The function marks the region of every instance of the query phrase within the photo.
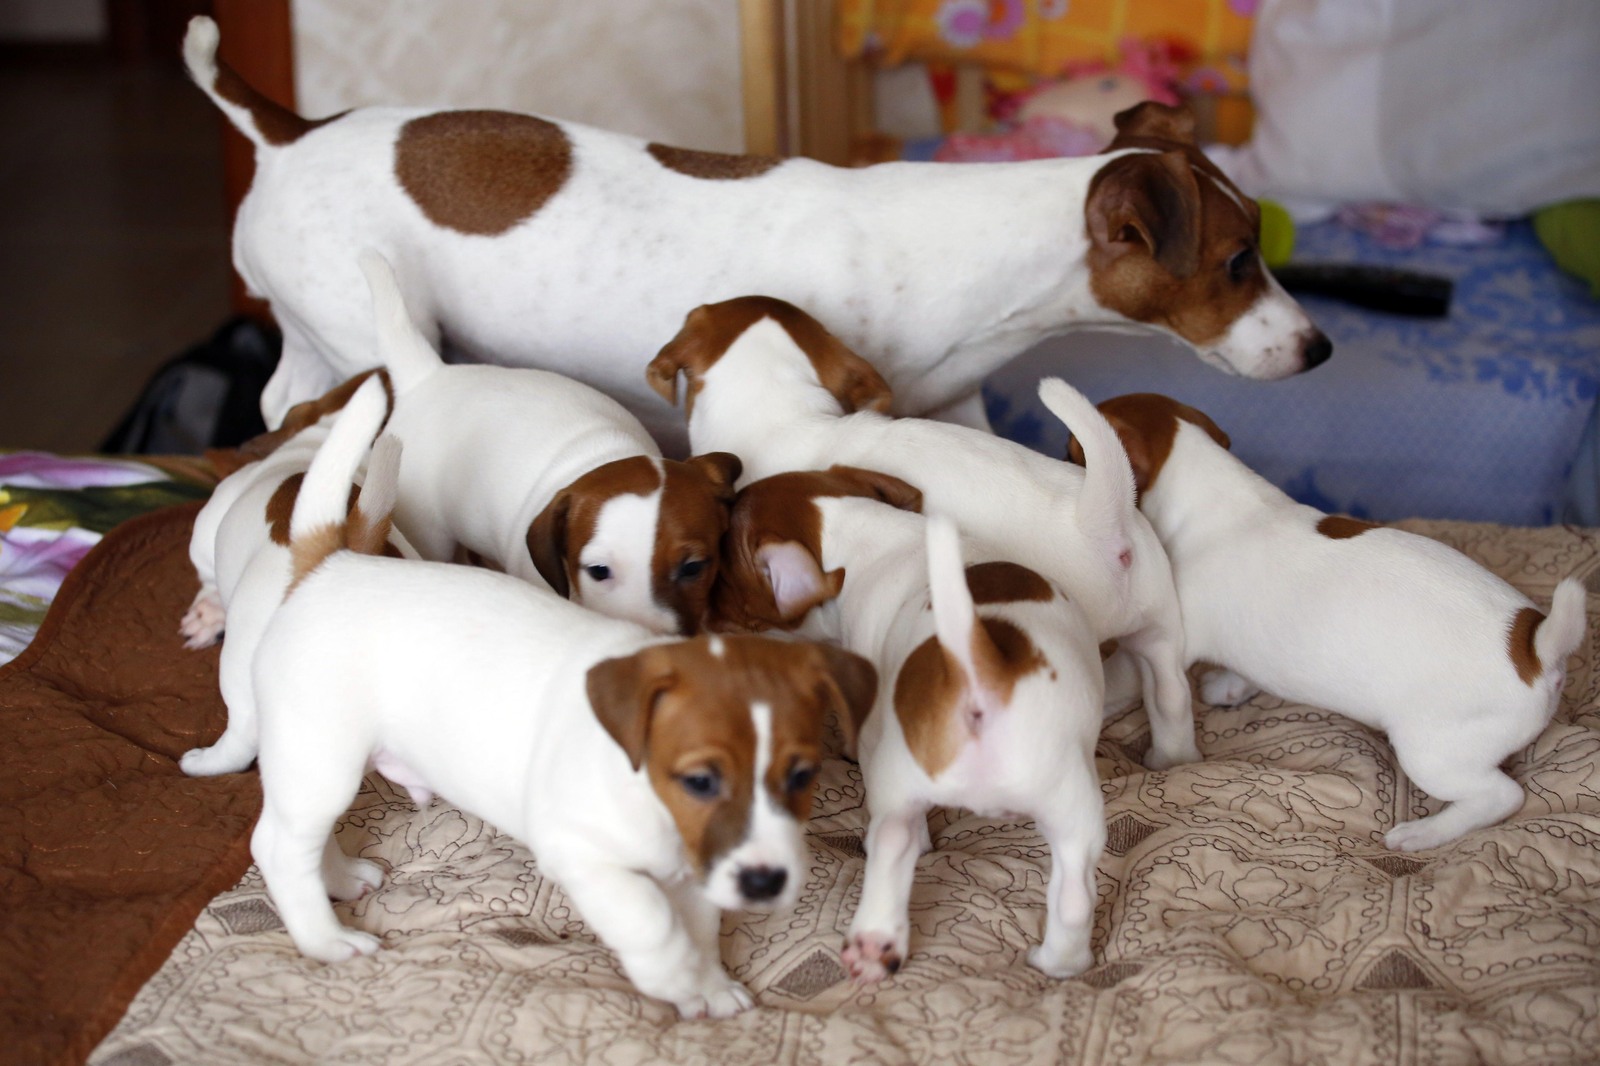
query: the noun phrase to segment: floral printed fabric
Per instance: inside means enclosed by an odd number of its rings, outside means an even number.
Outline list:
[[[1591,599],[1589,635],[1572,661],[1561,707],[1545,734],[1507,763],[1527,799],[1511,819],[1428,853],[1400,854],[1382,847],[1385,829],[1439,808],[1410,784],[1381,736],[1329,712],[1260,695],[1234,711],[1197,707],[1202,763],[1153,774],[1139,765],[1149,739],[1142,710],[1120,715],[1105,726],[1097,756],[1109,838],[1099,869],[1092,970],[1056,982],[1027,967],[1023,955],[1041,934],[1051,858],[1033,826],[943,809],[930,819],[934,849],[918,861],[911,905],[912,954],[892,981],[855,991],[841,972],[836,955],[860,894],[866,809],[858,771],[837,757],[826,760],[809,829],[811,860],[797,906],[783,913],[727,915],[721,936],[724,962],[754,993],[757,1008],[727,1022],[679,1022],[669,1007],[640,997],[525,847],[442,800],[420,811],[397,789],[372,776],[337,832],[345,850],[377,860],[390,874],[377,893],[339,908],[342,919],[384,938],[378,954],[329,967],[296,954],[255,870],[213,901],[90,1059],[91,1064],[417,1063],[781,1063],[791,1066],[855,1063],[1591,1063],[1600,1035],[1600,622]],[[1434,523],[1409,526],[1460,548],[1545,604],[1559,577],[1600,580],[1600,537],[1594,532]]]
[[[173,502],[204,497],[209,490],[198,472],[184,472],[184,480],[173,480],[173,475],[148,463],[104,458],[72,458],[32,452],[0,454],[0,663],[8,662],[27,647],[68,571],[97,543],[104,532],[119,521]]]

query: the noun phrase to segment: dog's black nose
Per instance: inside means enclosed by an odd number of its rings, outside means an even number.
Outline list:
[[[1330,339],[1320,330],[1315,330],[1306,344],[1304,350],[1305,369],[1309,370],[1318,366],[1328,360],[1331,355],[1333,347]]]
[[[739,890],[745,898],[753,902],[765,901],[775,898],[783,890],[787,875],[785,869],[762,866],[742,869],[738,877]]]

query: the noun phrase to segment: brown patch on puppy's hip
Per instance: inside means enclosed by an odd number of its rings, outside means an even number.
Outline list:
[[[976,606],[997,603],[1027,601],[1047,602],[1054,597],[1054,589],[1041,575],[1016,563],[1004,561],[991,561],[968,566],[965,571],[967,584]]]
[[[572,169],[572,148],[566,133],[557,125],[534,116],[487,110],[437,112],[410,120],[401,128],[395,147],[395,174],[403,189],[429,220],[440,226],[467,234],[489,236],[500,235],[533,215],[563,186]]]
[[[1371,530],[1381,528],[1381,524],[1341,515],[1326,515],[1316,524],[1316,532],[1331,539],[1349,539]]]
[[[1543,673],[1544,668],[1538,657],[1534,643],[1538,628],[1545,619],[1545,615],[1531,606],[1518,611],[1513,617],[1508,635],[1508,647],[1510,658],[1519,678],[1531,687]]]

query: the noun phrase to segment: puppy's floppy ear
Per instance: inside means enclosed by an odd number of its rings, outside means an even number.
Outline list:
[[[635,771],[642,766],[647,746],[651,719],[658,701],[678,680],[670,659],[660,648],[650,647],[628,656],[604,660],[589,669],[586,678],[586,691],[593,710],[601,725],[623,750]]]
[[[1117,135],[1107,150],[1117,149],[1128,139],[1144,138],[1168,141],[1184,145],[1195,145],[1195,120],[1192,110],[1186,105],[1171,106],[1154,101],[1146,100],[1115,115],[1113,119],[1117,130]]]
[[[888,414],[892,406],[893,396],[891,388],[874,366],[818,325],[817,336],[804,345],[814,365],[820,382],[840,403],[846,413],[868,410]]]
[[[1129,254],[1144,253],[1178,279],[1188,278],[1198,270],[1200,251],[1200,197],[1198,185],[1187,157],[1181,151],[1128,155],[1107,163],[1094,178],[1086,210],[1089,237],[1099,254],[1115,259]]]
[[[1171,448],[1170,438],[1166,441],[1159,458],[1153,452],[1155,445],[1137,426],[1120,415],[1106,410],[1102,406],[1102,412],[1120,440],[1127,455],[1134,476],[1136,504],[1154,479]],[[1080,465],[1086,465],[1084,453],[1075,438],[1069,446],[1070,460]]]
[[[724,503],[731,503],[736,493],[734,486],[742,472],[742,462],[737,455],[726,452],[712,452],[686,459],[687,464],[696,468],[710,481],[719,500]]]
[[[1231,439],[1228,434],[1217,425],[1209,416],[1195,408],[1179,403],[1180,417],[1204,430],[1216,443],[1226,450],[1231,450]]]
[[[570,597],[570,589],[566,560],[567,528],[571,505],[571,492],[564,490],[559,492],[531,523],[526,536],[526,542],[530,557],[539,573],[556,593],[565,598]]]
[[[875,498],[899,509],[917,513],[922,513],[923,497],[921,490],[897,477],[878,471],[843,465],[835,465],[829,468],[828,473],[861,490],[861,495]]]
[[[708,357],[713,316],[710,305],[702,305],[689,312],[679,332],[660,350],[647,367],[646,378],[651,387],[671,405],[677,406],[677,378],[680,372],[689,374],[689,382],[685,400],[686,409],[691,405],[695,386],[695,375],[702,372],[716,357]]]
[[[780,616],[786,622],[796,622],[813,608],[839,596],[845,577],[844,567],[824,574],[817,559],[798,541],[779,541],[762,545],[755,553],[756,564],[765,578]]]
[[[871,710],[877,696],[878,674],[872,663],[863,657],[840,648],[815,643],[811,648],[821,674],[816,691],[825,711],[830,709],[836,714],[845,737],[846,754],[854,755],[861,726]]]

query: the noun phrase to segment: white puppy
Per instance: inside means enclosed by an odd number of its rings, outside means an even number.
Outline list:
[[[742,456],[747,482],[783,471],[816,469],[836,463],[885,471],[921,489],[929,510],[950,516],[963,532],[993,547],[1004,557],[1038,572],[1067,592],[1086,614],[1098,640],[1116,639],[1138,661],[1151,715],[1152,745],[1146,764],[1156,769],[1199,759],[1184,660],[1182,624],[1167,559],[1149,524],[1135,509],[1132,473],[1117,437],[1088,400],[1057,378],[1042,382],[1040,394],[1047,406],[1087,442],[1096,460],[1088,475],[1008,440],[965,427],[922,419],[894,419],[879,412],[887,407],[887,388],[874,370],[798,308],[766,297],[745,297],[693,310],[680,332],[649,365],[650,380],[666,399],[675,399],[677,375],[685,373],[689,435],[694,446],[727,449]]]
[[[307,468],[349,403],[358,407],[358,420],[381,419],[387,412],[386,387],[381,377],[369,373],[291,411],[280,429],[246,444],[241,451],[262,457],[239,468],[221,481],[197,516],[190,544],[190,557],[202,585],[179,627],[190,649],[208,646],[226,629],[219,660],[219,686],[228,711],[227,729],[214,745],[189,750],[179,762],[189,775],[203,776],[244,770],[256,755],[256,713],[250,672],[255,649],[270,617],[281,602],[290,575],[289,516]],[[392,552],[408,558],[418,557],[401,535],[386,530]]]
[[[260,708],[263,809],[251,845],[273,901],[296,945],[309,956],[332,962],[377,949],[376,937],[341,925],[327,899],[357,897],[382,878],[376,863],[344,856],[331,834],[369,764],[410,784],[440,793],[530,845],[543,872],[559,882],[641,991],[674,1004],[684,1016],[727,1016],[752,1005],[749,994],[722,969],[717,949],[720,908],[779,908],[793,901],[805,869],[803,833],[829,712],[850,732],[870,706],[877,679],[869,662],[837,649],[735,636],[671,640],[634,623],[597,614],[515,578],[477,568],[379,558],[345,525],[344,483],[377,425],[369,422],[365,440],[347,415],[314,461],[290,522],[293,569],[289,592],[260,643],[253,670]],[[363,500],[375,489],[376,448]]]
[[[1096,867],[1106,837],[1094,748],[1101,724],[1102,677],[1097,642],[1080,608],[1045,578],[980,546],[966,552],[978,562],[963,568],[961,544],[951,522],[898,510],[920,506],[920,494],[898,479],[874,472],[836,466],[829,471],[779,474],[745,487],[736,501],[713,617],[745,628],[798,628],[802,634],[838,640],[878,666],[879,687],[874,710],[860,730],[860,759],[871,814],[863,889],[842,955],[851,976],[869,983],[896,972],[909,953],[908,908],[917,856],[929,846],[926,813],[936,804],[1031,818],[1051,846],[1052,866],[1044,941],[1027,956],[1031,965],[1054,977],[1072,976],[1090,967]]]
[[[447,366],[412,323],[390,267],[380,254],[367,248],[359,259],[371,289],[379,355],[390,374],[397,399],[389,429],[405,446],[396,523],[425,558],[450,562],[461,547],[518,578],[540,583],[582,605],[668,633],[697,632],[715,576],[717,549],[740,464],[735,456],[719,452],[682,462],[663,459],[653,439],[624,407],[588,386],[553,373],[491,366]]]
[[[1332,346],[1265,269],[1258,251],[1259,211],[1197,148],[1190,114],[1148,102],[1117,116],[1118,136],[1104,155],[991,165],[833,167],[812,161],[696,152],[521,113],[372,107],[310,121],[264,98],[217,58],[218,27],[204,17],[191,20],[183,55],[195,81],[255,147],[256,171],[234,229],[234,262],[254,293],[269,299],[284,332],[284,353],[262,402],[269,426],[292,403],[371,365],[371,324],[363,313],[354,255],[364,246],[378,247],[394,262],[418,323],[472,358],[566,372],[622,400],[654,428],[679,433],[682,427],[640,381],[641,356],[692,306],[748,292],[767,292],[805,305],[882,369],[896,389],[902,413],[924,414],[958,405],[961,416],[982,424],[981,381],[1043,337],[1079,326],[1132,325],[1178,336],[1223,370],[1266,380],[1296,373],[1326,359]]]
[[[1140,505],[1170,554],[1186,627],[1189,657],[1226,668],[1205,677],[1202,693],[1209,703],[1228,705],[1243,701],[1259,686],[1282,698],[1327,708],[1387,733],[1403,770],[1420,788],[1446,803],[1436,814],[1397,825],[1384,837],[1388,847],[1409,851],[1435,847],[1510,816],[1523,802],[1522,788],[1498,767],[1541,733],[1556,709],[1568,658],[1580,640],[1586,623],[1584,589],[1571,577],[1559,583],[1548,618],[1525,596],[1454,549],[1424,537],[1321,511],[1296,503],[1229,453],[1229,438],[1206,415],[1163,395],[1135,394],[1106,401],[1100,408],[1122,436],[1141,490]]]

